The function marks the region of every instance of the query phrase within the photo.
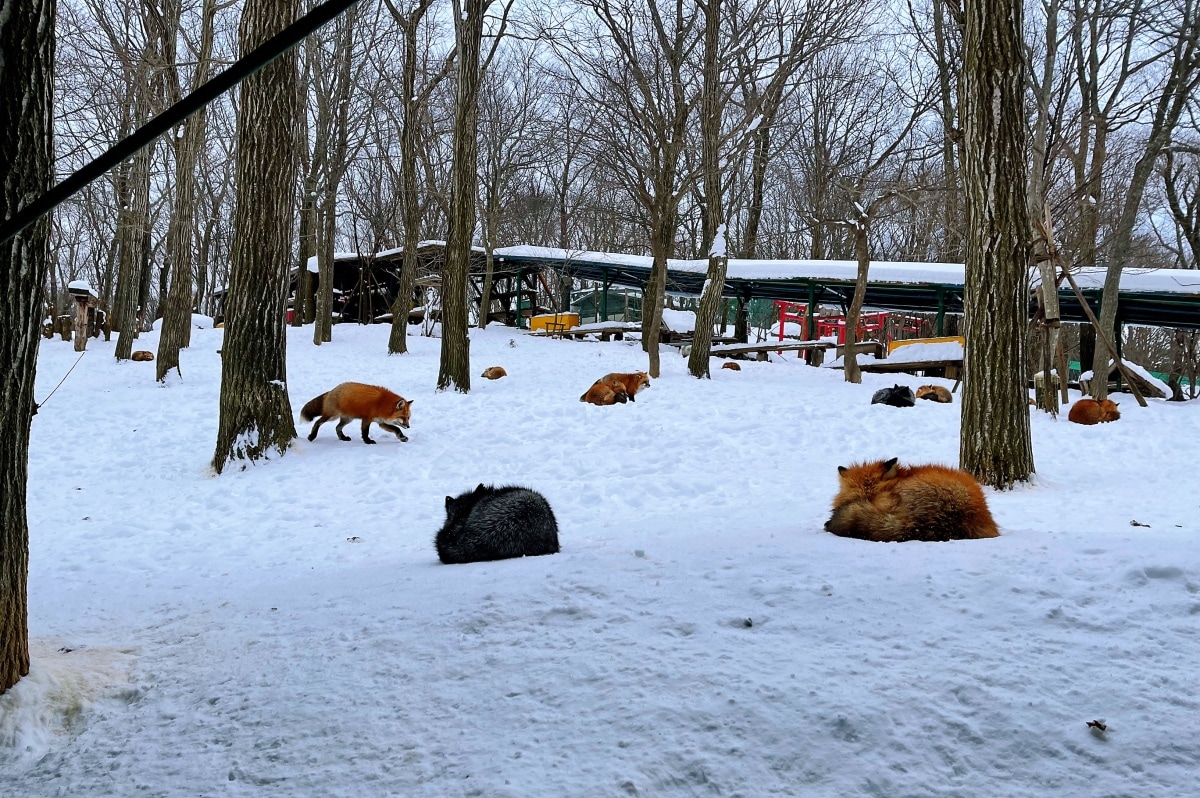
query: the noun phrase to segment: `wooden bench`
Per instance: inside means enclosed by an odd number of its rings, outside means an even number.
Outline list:
[[[548,329],[536,331],[530,334],[581,340],[590,335],[598,335],[601,341],[618,340],[623,340],[625,333],[639,331],[640,325],[624,323],[605,325],[590,325],[574,327],[566,329]]]
[[[944,376],[955,380],[959,377],[962,366],[962,358],[948,358],[919,361],[912,361],[890,362],[886,359],[882,360],[869,361],[859,364],[860,371],[876,373],[883,373],[920,372],[925,376]],[[939,374],[929,374],[936,370]]]
[[[860,364],[860,371],[883,373],[919,372],[925,376],[942,376],[956,380],[960,377],[963,362],[962,351],[964,340],[961,336],[947,336],[936,338],[912,339],[891,342],[889,346],[889,358]],[[957,354],[947,356],[945,344],[957,344]],[[917,356],[895,356],[903,350],[907,350]],[[919,355],[934,355],[929,357],[923,357]]]
[[[798,351],[811,353],[809,364],[815,366],[821,365],[826,350],[837,349],[840,354],[846,347],[826,340],[790,341],[761,342],[752,344],[732,344],[713,346],[710,351],[713,356],[739,358],[753,354],[758,361],[766,361],[771,352]],[[874,354],[877,358],[882,352],[882,345],[876,341],[862,341],[854,344],[854,351],[858,354]]]

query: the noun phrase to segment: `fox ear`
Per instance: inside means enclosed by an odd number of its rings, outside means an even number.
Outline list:
[[[846,467],[842,466],[837,466],[839,474],[843,474],[848,470]]]
[[[445,508],[448,510],[451,506],[455,500],[450,496],[445,496]]]
[[[884,472],[885,476],[889,474],[895,470],[898,462],[898,458],[892,458],[884,463]]]

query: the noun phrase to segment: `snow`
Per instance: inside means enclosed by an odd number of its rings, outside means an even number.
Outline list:
[[[692,332],[695,328],[696,315],[694,311],[677,310],[669,308],[663,308],[662,313],[662,325],[671,332],[680,333]]]
[[[214,321],[213,317],[197,313],[191,313],[191,320],[194,329],[211,329],[214,325]],[[162,318],[153,320],[152,329],[157,332],[161,332]]]
[[[710,251],[710,258],[722,258],[727,256],[727,250],[725,234],[727,226],[723,223],[718,226]]]
[[[804,323],[789,321],[784,323],[784,336],[794,338],[803,339],[807,336]],[[770,328],[768,332],[768,337],[778,339],[779,335],[779,323],[775,322]]]
[[[1143,366],[1128,360],[1123,360],[1123,364],[1131,371],[1138,375],[1162,392],[1164,397],[1169,397],[1174,393],[1169,385],[1164,381],[1155,376]],[[1113,361],[1109,360],[1110,368],[1112,367]]]
[[[943,360],[962,359],[964,351],[962,343],[955,341],[940,341],[929,343],[910,343],[902,346],[898,346],[890,352],[886,358],[888,362],[923,362]]]
[[[1160,390],[1164,397],[1169,397],[1174,393],[1168,384],[1154,375],[1144,367],[1126,359],[1122,361],[1124,366],[1141,377],[1147,382]],[[1090,381],[1095,373],[1090,369],[1081,373],[1078,379],[1082,381]],[[1108,363],[1108,369],[1111,377],[1113,371],[1114,361],[1110,359]]]
[[[89,282],[85,280],[71,280],[67,286],[68,290],[72,290],[90,293],[92,290]]]
[[[181,355],[183,380],[155,383],[153,366],[113,359],[114,341],[89,340],[87,357],[32,420],[29,485],[31,674],[0,699],[0,782],[9,796],[575,796],[811,795],[816,796],[1180,796],[1194,794],[1200,756],[1196,662],[1200,661],[1200,501],[1186,470],[1200,436],[1200,403],[1123,403],[1120,421],[1086,428],[1036,412],[1030,417],[1038,472],[1033,485],[986,495],[1003,536],[978,542],[873,544],[824,533],[839,464],[898,455],[906,462],[957,462],[960,402],[899,408],[868,404],[875,389],[950,381],[864,373],[861,386],[791,357],[724,370],[714,358],[711,380],[693,380],[674,348],[662,347],[662,375],[632,403],[598,408],[577,398],[600,375],[647,367],[640,343],[546,339],[496,325],[471,332],[472,374],[502,364],[507,380],[472,380],[472,392],[435,391],[440,340],[411,336],[408,355],[387,356],[388,326],[337,325],[332,342],[313,347],[310,330],[288,328],[288,385],[293,410],[345,379],[386,385],[415,403],[409,444],[374,429],[375,446],[338,441],[327,425],[311,443],[304,423],[292,450],[247,469],[210,473],[217,426],[222,330],[198,329]],[[441,566],[432,547],[445,500],[482,482],[527,484],[547,496],[559,521],[561,554],[460,566]],[[36,395],[42,399],[77,358],[69,342],[41,340]]]

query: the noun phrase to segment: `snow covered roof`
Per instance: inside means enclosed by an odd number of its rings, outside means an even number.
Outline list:
[[[806,302],[848,303],[857,275],[857,263],[843,260],[754,260],[729,259],[724,295]],[[866,301],[868,307],[901,311],[962,313],[965,269],[962,263],[932,263],[871,261]],[[1118,322],[1200,329],[1200,271],[1128,268],[1122,274]],[[648,256],[524,246],[495,249],[497,260],[569,269],[574,276],[620,286],[643,288],[653,260]],[[667,292],[700,295],[706,274],[707,260],[668,260]],[[1107,270],[1093,267],[1076,270],[1073,277],[1095,307]],[[1072,289],[1066,285],[1059,290],[1062,316],[1067,321],[1086,321],[1086,317]]]

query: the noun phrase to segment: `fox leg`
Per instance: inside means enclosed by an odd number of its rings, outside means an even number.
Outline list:
[[[336,427],[336,432],[339,438],[344,441],[351,441],[350,437],[344,434],[343,429],[352,419],[345,417],[339,417],[339,422]]]
[[[332,417],[322,415],[313,425],[308,436],[309,442],[314,440],[321,425],[330,419]]]
[[[361,428],[362,440],[367,444],[375,444],[376,442],[369,437],[369,428],[372,420],[369,417],[362,420]],[[346,440],[350,440],[347,436]]]
[[[409,439],[403,433],[401,428],[397,425],[382,421],[378,421],[378,423],[382,429],[391,432],[396,435],[399,440],[406,443]]]

